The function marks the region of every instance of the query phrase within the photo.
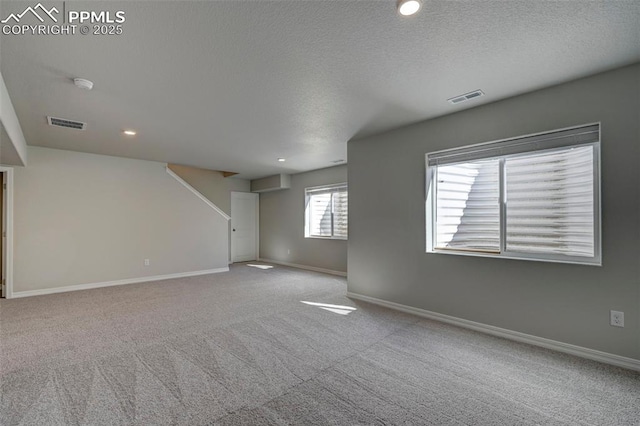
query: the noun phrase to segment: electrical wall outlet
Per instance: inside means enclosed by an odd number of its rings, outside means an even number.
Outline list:
[[[613,326],[620,327],[624,327],[624,312],[610,310],[610,325]]]
[[[144,266],[150,266],[150,259],[144,259]]]
[[[287,254],[290,255],[291,253],[290,254],[291,250],[289,249],[287,249]]]

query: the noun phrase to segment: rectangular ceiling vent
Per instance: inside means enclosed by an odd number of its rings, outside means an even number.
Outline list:
[[[476,91],[471,92],[452,98],[448,99],[448,102],[452,104],[456,104],[460,103],[476,98],[483,96],[484,94],[485,93],[480,90],[476,90]]]
[[[86,123],[65,119],[47,116],[48,124],[52,126],[68,128],[80,130],[86,130]]]

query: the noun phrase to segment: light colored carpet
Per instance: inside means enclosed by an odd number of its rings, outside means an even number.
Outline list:
[[[351,300],[345,297],[346,281],[342,278],[280,267],[265,271],[237,264],[229,273],[22,299],[0,300],[0,425],[153,425],[176,424],[266,425],[279,424],[308,425],[640,425],[640,374],[489,336]],[[300,301],[343,305],[358,308],[345,315]]]

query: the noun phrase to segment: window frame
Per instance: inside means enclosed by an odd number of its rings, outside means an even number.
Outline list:
[[[601,123],[597,122],[499,140],[432,152],[425,154],[426,188],[425,211],[426,227],[425,231],[427,253],[496,258],[598,266],[602,266],[601,184],[601,136],[602,132]],[[550,253],[530,253],[507,250],[506,231],[507,206],[505,176],[505,160],[535,154],[565,150],[572,147],[582,147],[591,146],[593,150],[593,219],[594,257],[574,256]],[[471,250],[435,248],[437,226],[436,221],[436,198],[437,182],[435,176],[438,165],[429,165],[429,156],[436,154],[452,153],[463,150],[467,153],[475,148],[481,149],[486,146],[548,135],[561,132],[596,126],[598,126],[597,141],[570,143],[546,149],[535,149],[502,155],[480,156],[476,158],[446,163],[447,165],[458,164],[479,160],[499,159],[500,231],[500,253]]]
[[[347,236],[338,236],[334,235],[334,215],[332,212],[331,223],[331,236],[327,236],[311,235],[310,229],[311,225],[310,220],[311,212],[309,208],[309,201],[313,194],[309,194],[309,192],[327,191],[331,193],[331,201],[333,204],[333,197],[335,193],[339,192],[338,190],[344,187],[348,197],[348,182],[343,182],[341,183],[309,187],[305,187],[304,190],[304,238],[327,240],[341,240],[345,241],[348,240],[348,214],[347,217]]]

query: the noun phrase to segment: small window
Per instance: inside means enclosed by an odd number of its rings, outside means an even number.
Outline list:
[[[427,154],[427,252],[459,254],[600,265],[600,169],[599,165],[600,125],[596,124],[501,141],[487,143]]]
[[[305,238],[311,238],[342,239],[347,239],[348,231],[348,193],[346,184],[309,188],[305,188]]]

